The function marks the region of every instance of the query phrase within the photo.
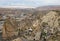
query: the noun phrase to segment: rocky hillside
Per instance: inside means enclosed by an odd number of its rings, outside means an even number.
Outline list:
[[[25,41],[26,40],[26,41],[31,41],[32,40],[32,41],[35,41],[36,40],[36,41],[40,41],[41,40],[41,41],[60,41],[60,11],[59,10],[56,10],[56,8],[54,9],[51,8],[51,9],[47,9],[47,10],[45,10],[47,7],[45,9],[40,8],[43,10],[39,10],[39,9],[6,9],[5,7],[4,9],[0,9],[0,12],[1,14],[4,14],[0,16],[4,19],[5,18],[5,19],[3,23],[4,25],[3,25],[3,30],[2,31],[3,32],[2,35],[3,35],[3,41],[5,38],[7,41]],[[3,16],[3,17],[2,16]],[[6,18],[5,17],[6,17]],[[8,38],[9,37],[9,38]]]

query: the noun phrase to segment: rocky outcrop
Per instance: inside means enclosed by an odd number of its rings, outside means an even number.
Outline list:
[[[57,15],[60,14],[54,11],[50,11],[50,12],[46,14],[46,15],[41,18],[42,19],[41,23],[41,27],[43,31],[42,32],[46,34],[44,35],[43,33],[42,36],[43,38],[44,36],[43,40],[44,38],[48,40],[45,41],[56,41],[54,40],[60,41],[59,38],[56,38],[60,36],[59,32],[60,34],[60,29],[59,31],[60,27],[59,23],[60,21],[60,17]],[[59,21],[58,22],[58,20],[59,20]],[[59,34],[59,35],[58,36],[58,34]]]

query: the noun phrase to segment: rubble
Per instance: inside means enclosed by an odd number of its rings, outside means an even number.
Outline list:
[[[18,38],[16,39],[10,41],[24,41],[22,39]]]

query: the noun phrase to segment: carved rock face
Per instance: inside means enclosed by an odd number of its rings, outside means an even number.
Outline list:
[[[56,35],[53,37],[52,35],[51,37],[48,38],[49,39],[48,41],[56,41],[54,39],[51,39],[54,38],[55,36],[58,37],[58,36],[56,36],[59,33],[58,31],[60,31],[60,25],[59,24],[60,24],[60,17],[59,17],[57,12],[53,12],[53,11],[50,12],[46,14],[45,16],[42,17],[41,19],[43,20],[41,21],[41,26],[46,34],[49,34],[50,33],[51,34],[52,33],[53,35]],[[48,37],[48,35],[44,37]],[[49,27],[47,28],[47,27]],[[57,33],[57,34],[56,33]],[[50,35],[49,36],[50,36]],[[52,38],[51,37],[52,37]]]
[[[17,32],[18,27],[17,29],[18,25],[17,27],[15,20],[13,19],[14,20],[10,19],[6,19],[4,23],[2,31],[3,31],[2,34],[3,39],[6,38],[4,39],[8,39],[8,36],[10,38],[15,35],[16,37],[18,34],[18,30]]]
[[[56,14],[58,13],[51,11],[50,12],[46,14],[46,15],[41,18],[42,19],[42,23],[44,22],[47,23],[51,28],[53,25],[55,19],[56,21]]]

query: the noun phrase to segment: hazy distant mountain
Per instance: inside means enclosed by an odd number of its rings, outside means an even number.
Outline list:
[[[0,6],[0,8],[17,8],[18,10],[18,8],[22,9],[29,8],[36,8],[31,6],[25,6],[21,5],[19,6]]]
[[[60,5],[52,5],[48,6],[41,6],[36,8],[36,10],[60,10]]]

